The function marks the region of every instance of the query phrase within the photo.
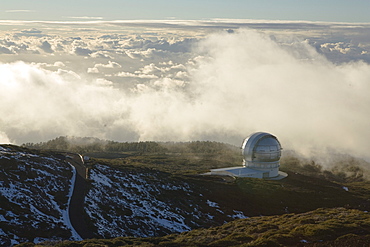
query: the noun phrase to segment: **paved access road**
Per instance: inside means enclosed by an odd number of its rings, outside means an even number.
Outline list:
[[[84,164],[82,157],[78,154],[67,153],[66,156],[66,161],[68,162],[76,168],[76,178],[72,196],[70,201],[69,212],[70,221],[73,227],[77,232],[83,239],[92,238],[94,237],[93,233],[89,229],[86,223],[84,208],[85,195],[88,189],[86,180],[87,176],[87,170]]]

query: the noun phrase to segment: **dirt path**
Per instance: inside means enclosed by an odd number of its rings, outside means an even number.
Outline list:
[[[89,238],[93,238],[94,236],[87,226],[84,216],[85,214],[84,210],[84,206],[85,194],[87,190],[87,183],[85,179],[87,174],[87,171],[80,156],[77,154],[68,154],[66,157],[66,161],[73,165],[76,169],[76,177],[75,184],[73,192],[70,203],[69,211],[69,215],[72,226],[83,239]]]

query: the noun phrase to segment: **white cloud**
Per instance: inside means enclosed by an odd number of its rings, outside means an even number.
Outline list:
[[[17,143],[47,140],[59,135],[93,136],[124,141],[120,136],[134,140],[217,140],[237,144],[250,132],[261,130],[275,133],[286,148],[305,149],[312,147],[323,149],[327,147],[368,157],[366,148],[369,135],[367,130],[369,98],[366,93],[370,90],[370,67],[366,62],[369,57],[370,46],[367,42],[335,41],[316,36],[311,40],[307,40],[254,31],[237,31],[233,33],[219,32],[195,43],[180,38],[163,35],[149,34],[140,36],[111,35],[107,36],[77,33],[72,35],[39,37],[35,36],[8,36],[0,41],[1,47],[17,55],[0,55],[3,62],[0,66],[2,77],[0,84],[0,114],[7,117],[0,120],[0,130],[7,138]],[[44,52],[35,55],[43,41],[48,41],[54,56],[49,56]],[[26,61],[38,61],[34,64],[11,63],[22,59]],[[45,33],[44,29],[27,30],[36,34]]]
[[[152,84],[155,86],[159,87],[161,89],[170,89],[181,88],[185,85],[184,81],[180,80],[173,79],[169,78],[162,78],[164,79],[154,81]]]
[[[108,61],[108,64],[95,64],[95,66],[93,67],[98,68],[120,68],[122,67],[119,63],[110,61]]]
[[[185,72],[186,68],[184,65],[180,64],[175,64],[171,61],[167,62],[169,63],[160,63],[159,67],[156,64],[152,63],[144,66],[144,67],[137,71],[134,72],[137,74],[147,74],[160,76],[164,77],[168,77],[169,76],[174,77],[174,73],[176,74],[179,72],[183,72],[186,74]],[[180,73],[179,75],[185,75]]]
[[[100,78],[96,79],[96,84],[99,85],[105,86],[109,86],[113,85],[113,82],[105,79],[103,78]]]
[[[115,75],[115,76],[120,77],[131,78],[135,78],[150,79],[154,79],[158,78],[158,76],[151,74],[144,74],[136,73],[124,72],[120,72],[116,74]]]
[[[58,72],[52,72],[38,68],[38,67],[19,62],[12,64],[0,64],[0,70],[3,79],[0,83],[3,90],[1,90],[0,111],[3,114],[8,114],[7,118],[2,118],[1,125],[1,131],[9,137],[13,136],[16,142],[21,142],[34,139],[43,138],[49,139],[54,136],[64,133],[70,135],[90,135],[101,128],[106,124],[112,123],[117,116],[123,116],[125,110],[115,111],[121,108],[120,100],[122,95],[106,86],[111,83],[103,79],[97,80],[95,84],[90,84],[83,79],[74,76],[72,72],[59,70]],[[95,133],[102,137],[105,136]],[[13,104],[11,108],[8,107]]]
[[[147,58],[151,57],[155,49],[148,49],[144,51],[136,50],[126,50],[125,52],[127,56],[133,59],[140,59]]]
[[[76,17],[71,16],[70,17],[66,17],[66,18],[75,19],[92,20],[100,20],[104,19],[103,17],[99,17],[85,16],[74,16]]]
[[[110,55],[107,51],[96,51],[98,52],[94,52],[91,54],[89,55],[93,58],[103,58],[114,59],[114,57]]]
[[[186,80],[188,79],[188,75],[187,72],[183,71],[180,71],[175,74],[174,78],[182,80]]]
[[[30,28],[32,29],[24,30],[20,31],[23,33],[27,33],[36,34],[42,33],[43,32],[35,28]]]
[[[302,42],[297,46],[282,47],[267,36],[251,31],[246,31],[230,35],[220,34],[212,36],[201,43],[199,53],[204,55],[203,59],[198,59],[196,69],[191,70],[191,83],[181,84],[171,88],[171,81],[165,78],[150,85],[139,85],[137,92],[141,93],[135,98],[134,109],[149,109],[132,113],[132,117],[137,124],[142,140],[167,140],[175,137],[180,140],[216,137],[227,138],[238,136],[258,130],[269,131],[279,136],[286,147],[302,150],[308,150],[313,147],[323,149],[329,147],[338,151],[349,151],[354,154],[367,155],[366,144],[369,136],[364,136],[368,120],[367,107],[370,103],[366,94],[361,94],[362,90],[369,90],[370,66],[363,63],[356,63],[337,65],[333,64],[320,55],[306,42]],[[149,72],[156,66],[149,66]]]
[[[65,67],[66,65],[62,62],[60,61],[56,61],[53,65],[53,66],[58,67]]]
[[[81,79],[81,76],[74,72],[75,71],[68,70],[58,69],[55,73],[55,74],[63,76],[65,78],[74,80],[75,79]]]
[[[141,72],[145,74],[158,73],[162,73],[168,71],[168,69],[166,68],[160,68],[158,67],[153,63],[150,64],[145,66],[141,69]]]
[[[347,53],[352,49],[343,43],[345,42],[339,42],[337,43],[326,43],[321,45],[322,50],[327,50],[331,52],[334,51],[341,52],[339,53],[345,54]]]
[[[111,61],[107,61],[109,62],[106,64],[99,63],[95,64],[93,68],[88,68],[87,72],[91,74],[95,74],[100,73],[99,68],[108,69],[117,69],[122,67],[119,63]]]
[[[99,73],[99,69],[95,67],[91,68],[88,68],[87,72],[90,74],[98,74]]]
[[[52,68],[56,69],[55,68],[65,67],[65,64],[63,62],[59,61],[56,62],[52,64],[44,63],[34,63],[34,62],[30,64],[41,68],[49,69]]]
[[[10,144],[11,142],[5,133],[0,131],[0,144]]]

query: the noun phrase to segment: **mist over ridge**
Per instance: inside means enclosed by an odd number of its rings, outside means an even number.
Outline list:
[[[158,40],[149,41],[138,38],[125,43],[110,37],[99,45],[110,46],[96,52],[86,40],[70,40],[69,50],[74,52],[73,57],[60,47],[54,42],[44,40],[39,46],[43,53],[55,53],[59,60],[48,63],[15,62],[11,61],[0,64],[0,88],[0,141],[17,143],[45,141],[62,135],[89,136],[120,141],[174,141],[207,140],[226,142],[239,145],[244,137],[254,131],[267,131],[277,136],[285,148],[307,153],[313,151],[333,150],[369,158],[368,147],[370,134],[368,130],[370,99],[367,94],[370,88],[370,64],[359,60],[334,64],[307,41],[283,42],[284,37],[244,29],[233,33],[219,32],[198,40],[184,39],[171,43]],[[79,69],[73,61],[78,58],[84,62]],[[136,50],[132,48],[134,43],[142,49]],[[22,53],[18,51],[17,56],[21,57]],[[140,64],[138,69],[133,66]]]

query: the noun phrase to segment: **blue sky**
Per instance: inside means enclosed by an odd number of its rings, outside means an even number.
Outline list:
[[[170,19],[168,18],[185,19],[224,18],[247,19],[290,20],[326,21],[341,22],[370,22],[370,16],[368,13],[370,9],[370,1],[362,0],[304,0],[227,0],[202,0],[198,1],[192,0],[181,1],[177,0],[168,1],[162,0],[153,1],[145,0],[130,1],[124,0],[36,0],[2,0],[0,8],[0,20],[71,20],[71,17],[100,17],[105,20],[146,19]]]

